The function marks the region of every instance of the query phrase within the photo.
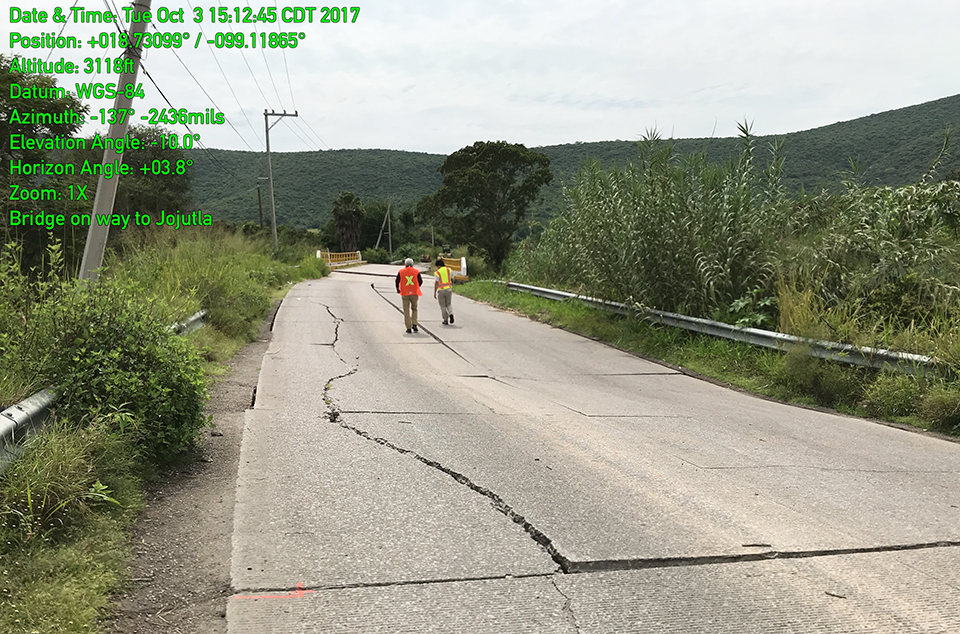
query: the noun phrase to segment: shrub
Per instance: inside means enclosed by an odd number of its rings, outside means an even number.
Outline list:
[[[269,297],[260,282],[248,274],[246,281],[242,278],[240,269],[229,271],[235,275],[230,276],[224,275],[217,279],[204,280],[199,284],[198,293],[202,298],[202,304],[208,311],[208,322],[229,337],[236,337],[250,341],[255,337],[256,329],[255,322],[267,314],[270,304]]]
[[[388,251],[382,248],[375,249],[369,248],[362,251],[362,259],[369,263],[378,264],[390,264],[390,257]]]
[[[162,316],[129,287],[124,287],[113,280],[102,280],[88,287],[78,283],[65,288],[60,301],[44,303],[37,317],[50,327],[41,371],[46,383],[59,386],[58,414],[72,420],[82,420],[91,410],[125,411],[133,415],[132,429],[124,428],[113,430],[121,434],[131,433],[145,457],[157,462],[164,462],[192,447],[205,423],[203,408],[206,396],[205,382],[197,352],[190,344],[170,331]]]
[[[299,274],[304,279],[317,279],[329,275],[330,270],[327,264],[321,259],[312,254],[306,254],[301,259],[299,265]]]
[[[871,383],[865,389],[860,404],[870,415],[890,419],[900,416],[908,416],[916,413],[922,394],[922,387],[918,379],[912,376],[890,373],[882,373]]]
[[[810,356],[805,348],[796,347],[784,356],[782,363],[774,372],[774,381],[794,394],[812,396],[818,404],[829,407],[854,402],[861,389],[860,371],[852,368],[844,368],[835,363]]]
[[[931,388],[923,398],[919,408],[919,416],[929,422],[935,429],[955,433],[960,432],[960,390],[955,386],[942,385]]]
[[[479,255],[466,255],[467,265],[467,270],[468,276],[472,279],[495,279],[498,277],[496,272],[483,256]]]
[[[394,250],[393,260],[395,261],[410,258],[416,263],[421,261],[423,256],[426,255],[430,261],[435,261],[440,251],[439,247],[433,246],[423,243],[405,243]]]
[[[46,428],[28,443],[23,456],[9,465],[0,484],[0,515],[3,521],[0,537],[6,542],[23,545],[37,539],[54,539],[96,505],[121,505],[114,497],[114,489],[121,490],[128,505],[137,505],[141,495],[135,477],[137,452],[130,439],[111,432],[110,428],[122,427],[133,422],[129,414],[115,412],[108,415],[95,415],[83,426],[71,425],[61,420]]]

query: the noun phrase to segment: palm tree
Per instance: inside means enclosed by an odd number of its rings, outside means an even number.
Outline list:
[[[340,242],[341,252],[350,252],[357,251],[360,233],[366,212],[360,199],[351,192],[342,192],[334,204],[333,215],[337,234]]]

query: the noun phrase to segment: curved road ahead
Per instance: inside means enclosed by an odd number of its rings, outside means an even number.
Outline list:
[[[264,357],[254,407],[247,412],[240,461],[232,556],[233,595],[227,609],[228,632],[704,632],[960,632],[960,445],[866,421],[774,403],[713,385],[590,340],[455,296],[455,325],[443,327],[428,277],[420,303],[421,333],[405,335],[393,279],[398,267],[366,265],[293,287],[278,312],[270,349]]]

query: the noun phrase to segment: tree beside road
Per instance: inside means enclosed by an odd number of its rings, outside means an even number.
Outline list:
[[[552,181],[549,158],[544,154],[527,149],[524,145],[498,142],[477,142],[448,156],[438,170],[442,175],[442,183],[434,194],[425,197],[418,203],[418,214],[425,220],[434,222],[446,228],[452,241],[470,245],[471,250],[484,255],[496,271],[500,271],[511,249],[511,240],[543,186]]]

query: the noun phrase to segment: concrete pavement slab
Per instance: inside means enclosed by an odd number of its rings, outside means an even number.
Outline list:
[[[756,552],[742,546],[760,541],[761,535],[744,530],[724,517],[710,518],[688,500],[678,497],[659,474],[638,473],[632,477],[606,465],[603,457],[588,447],[557,437],[553,429],[529,428],[516,419],[497,415],[447,416],[407,413],[399,415],[353,414],[344,416],[345,422],[435,462],[470,479],[476,485],[495,493],[540,531],[547,535],[564,556],[576,561],[672,556],[700,556]]]
[[[250,414],[241,465],[234,557],[234,585],[284,595],[299,583],[315,591],[371,591],[373,604],[397,584],[444,586],[445,582],[549,572],[557,567],[528,530],[534,526],[565,557],[603,571],[604,566],[702,562],[706,557],[751,557],[764,552],[868,547],[957,539],[960,446],[850,418],[773,403],[705,383],[582,338],[456,297],[457,329],[430,324],[416,338],[403,336],[392,280],[339,276],[331,291],[295,288],[300,302],[278,316],[276,342],[264,362],[256,412]],[[903,607],[885,608],[910,588],[893,584],[887,560],[850,555],[849,570],[810,567],[812,559],[756,563],[759,577],[738,575],[734,564],[559,576],[551,581],[570,599],[562,613],[584,631],[900,631],[948,631],[953,613],[922,606],[911,596]],[[395,631],[425,622],[416,600],[403,613],[362,617],[349,609],[330,623]],[[876,592],[839,607],[823,600],[821,587],[847,591],[860,567]],[[271,600],[246,599],[230,608],[239,623],[267,624]],[[314,631],[328,606],[315,613],[291,608],[275,621],[295,624],[291,631]],[[954,574],[916,578],[914,586],[948,604],[953,595],[933,592],[934,586],[957,590]],[[635,592],[650,598],[658,611],[632,612]],[[484,493],[491,493],[523,521],[516,523]],[[933,557],[924,564],[939,569],[954,562]]]
[[[879,634],[924,633],[944,634],[960,630],[960,589],[928,574],[928,570],[956,569],[958,548],[898,553],[877,553],[792,560],[776,560],[558,576],[554,578],[559,589],[571,599],[570,608],[582,634],[641,632],[711,634],[825,633],[868,632]]]
[[[237,590],[284,588],[299,582],[311,586],[390,582],[552,572],[556,567],[548,555],[514,523],[491,507],[488,499],[467,492],[450,477],[317,416],[310,420],[300,414],[287,415],[277,411],[249,410],[247,416],[240,461],[232,565],[232,583]]]

